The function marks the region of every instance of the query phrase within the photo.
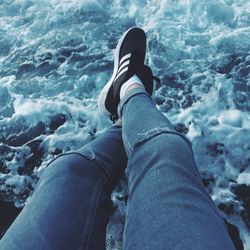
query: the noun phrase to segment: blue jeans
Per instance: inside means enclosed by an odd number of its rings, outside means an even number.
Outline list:
[[[60,250],[89,249],[94,250],[105,249],[105,231],[112,205],[110,194],[125,170],[128,178],[129,196],[126,214],[123,249],[134,250],[168,250],[179,249],[201,250],[223,249],[227,250],[234,249],[223,221],[209,195],[202,185],[201,179],[195,163],[191,146],[188,140],[183,136],[175,131],[171,124],[156,108],[150,97],[142,89],[133,89],[121,102],[119,111],[122,115],[123,127],[113,126],[103,134],[87,145],[79,152],[61,155],[50,164],[43,174],[32,196],[27,202],[23,210],[6,233],[0,243],[0,249],[11,250]]]

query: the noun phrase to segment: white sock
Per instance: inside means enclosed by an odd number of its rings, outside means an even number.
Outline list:
[[[140,79],[137,75],[133,75],[132,77],[125,82],[122,86],[120,90],[120,99],[122,99],[126,93],[129,87],[133,84],[138,84],[140,85],[145,89],[143,84]]]

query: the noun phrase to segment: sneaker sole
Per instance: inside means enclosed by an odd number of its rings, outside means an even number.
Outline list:
[[[98,103],[98,108],[100,113],[104,113],[106,116],[110,116],[112,114],[106,109],[105,104],[106,96],[111,85],[114,80],[118,69],[119,63],[119,56],[120,48],[122,44],[124,39],[129,31],[135,28],[138,28],[135,26],[133,27],[132,27],[125,32],[119,40],[117,45],[116,48],[114,58],[114,68],[112,76],[102,90],[99,96]]]

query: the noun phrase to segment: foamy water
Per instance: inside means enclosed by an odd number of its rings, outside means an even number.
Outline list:
[[[159,109],[173,122],[178,130],[184,133],[191,140],[199,169],[206,185],[217,205],[228,220],[238,227],[246,249],[250,249],[249,231],[250,227],[249,201],[250,191],[250,145],[249,141],[250,123],[250,100],[249,96],[250,70],[250,2],[246,0],[193,0],[171,1],[141,0],[130,1],[116,0],[112,1],[48,0],[41,1],[29,0],[2,0],[0,4],[0,199],[14,201],[17,206],[23,206],[26,200],[48,162],[60,153],[81,148],[89,141],[110,126],[110,122],[97,113],[97,99],[99,92],[111,75],[113,66],[112,55],[118,39],[127,28],[136,25],[141,27],[147,32],[148,46],[147,62],[162,81],[156,92],[155,100]],[[124,213],[124,203],[118,196],[123,197],[127,191],[123,190],[119,193],[114,193],[113,198],[118,205],[118,211],[111,221],[108,231],[109,249],[119,249],[122,226],[116,224],[116,216],[122,217]]]

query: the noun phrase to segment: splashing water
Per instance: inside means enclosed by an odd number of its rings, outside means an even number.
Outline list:
[[[60,0],[3,0],[0,4],[0,199],[12,201],[18,206],[23,206],[48,162],[60,153],[81,148],[110,125],[97,111],[97,99],[99,92],[111,75],[113,64],[113,51],[120,36],[128,28],[135,25],[141,27],[146,31],[148,39],[147,63],[153,68],[154,74],[160,77],[162,81],[154,98],[158,108],[173,122],[177,130],[184,133],[191,140],[197,163],[205,185],[225,217],[239,228],[246,249],[250,249],[250,205],[249,201],[250,189],[250,145],[248,136],[250,131],[250,100],[249,95],[250,73],[250,2],[246,0],[182,0],[177,1],[135,0],[106,0],[100,1]],[[107,249],[120,249],[121,243],[122,225],[117,225],[115,217],[124,216],[124,203],[116,196],[126,196],[124,189],[115,191],[112,196],[118,207],[119,212],[114,215],[108,227]]]

